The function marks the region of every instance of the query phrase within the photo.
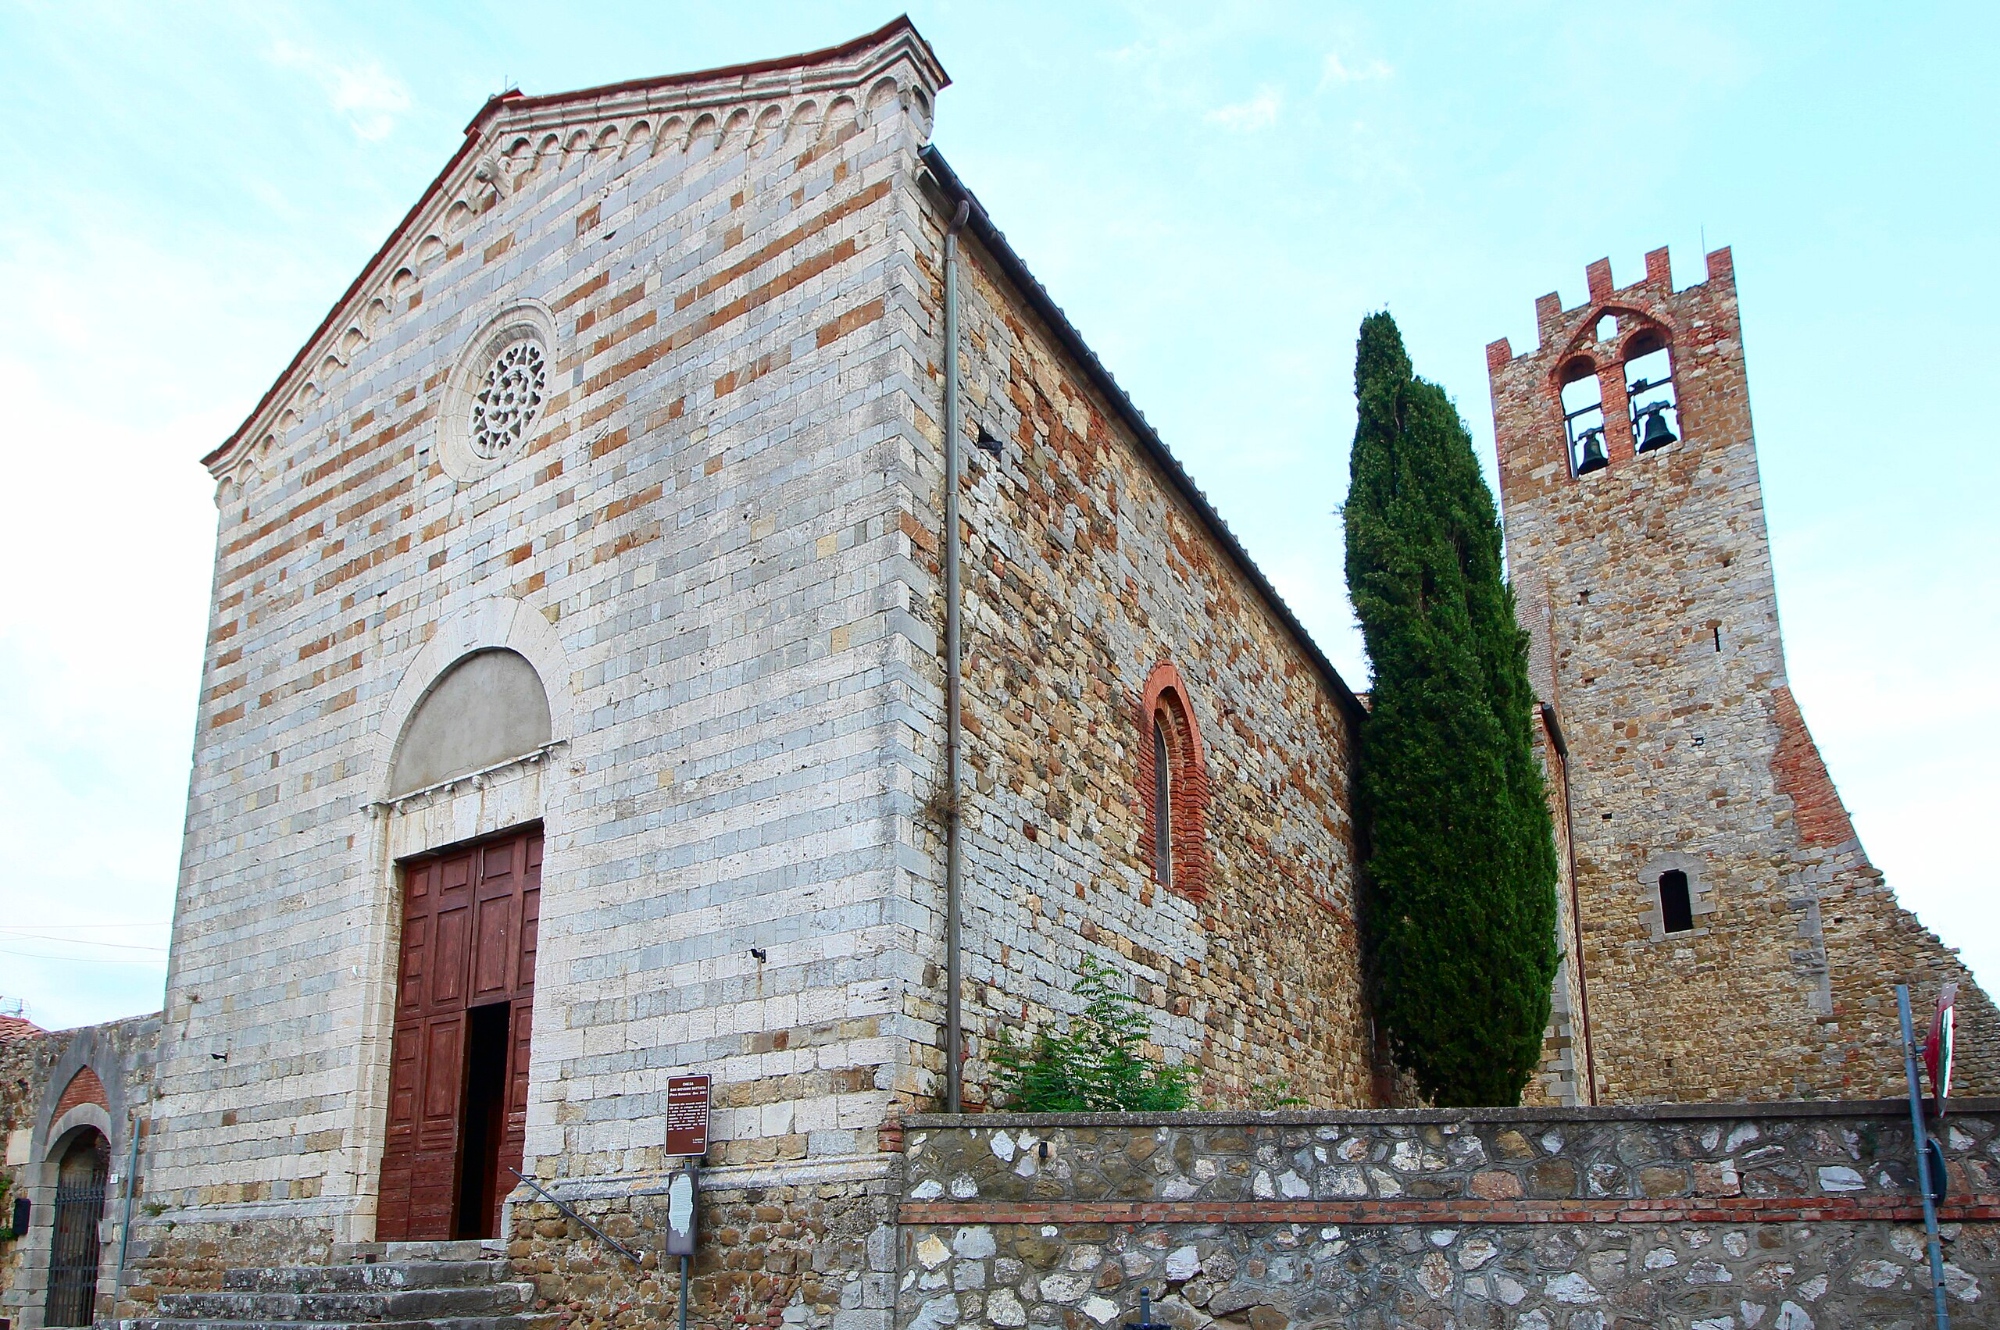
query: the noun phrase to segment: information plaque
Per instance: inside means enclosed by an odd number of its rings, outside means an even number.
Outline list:
[[[710,1078],[707,1074],[671,1077],[668,1082],[666,1154],[671,1157],[702,1157],[707,1151],[710,1110]]]

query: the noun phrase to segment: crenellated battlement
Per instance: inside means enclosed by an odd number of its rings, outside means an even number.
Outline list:
[[[1587,300],[1565,309],[1559,292],[1549,292],[1535,301],[1538,347],[1516,357],[1509,339],[1504,337],[1487,344],[1488,369],[1496,369],[1518,358],[1538,358],[1553,347],[1568,347],[1577,340],[1578,331],[1609,307],[1623,306],[1637,312],[1674,299],[1669,248],[1663,246],[1645,254],[1645,276],[1625,288],[1614,288],[1610,258],[1601,258],[1586,266]],[[1706,255],[1707,281],[1680,292],[1682,296],[1718,285],[1726,288],[1729,299],[1735,298],[1731,250],[1725,246]]]
[[[1707,255],[1707,281],[1674,291],[1668,248],[1648,252],[1642,278],[1617,288],[1608,258],[1587,266],[1587,298],[1569,309],[1554,292],[1536,301],[1538,346],[1517,356],[1505,337],[1489,344],[1487,351],[1504,490],[1512,499],[1557,483],[1587,482],[1593,474],[1622,470],[1635,456],[1675,445],[1685,454],[1696,446],[1748,445],[1750,433],[1731,253],[1725,246]]]

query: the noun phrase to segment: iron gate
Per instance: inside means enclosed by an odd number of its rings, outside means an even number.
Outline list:
[[[89,1326],[93,1320],[100,1260],[99,1230],[105,1203],[109,1165],[108,1141],[94,1130],[87,1130],[67,1148],[59,1166],[54,1212],[51,1260],[45,1323],[50,1326]]]

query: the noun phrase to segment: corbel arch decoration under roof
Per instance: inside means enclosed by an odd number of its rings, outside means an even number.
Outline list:
[[[219,482],[245,484],[259,462],[311,413],[300,409],[325,396],[326,380],[342,373],[421,281],[426,264],[447,254],[454,217],[461,231],[506,196],[553,152],[598,161],[630,158],[638,145],[653,153],[694,148],[694,130],[703,120],[719,127],[741,120],[746,140],[779,127],[826,133],[832,105],[843,101],[860,121],[892,103],[908,108],[927,138],[935,95],[950,82],[933,51],[905,16],[861,38],[824,50],[722,68],[644,79],[565,93],[531,96],[512,90],[489,99],[466,128],[464,141],[237,430],[202,460]],[[666,133],[676,121],[686,135]]]

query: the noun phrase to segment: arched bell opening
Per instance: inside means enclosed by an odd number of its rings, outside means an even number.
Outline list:
[[[1568,458],[1571,474],[1580,477],[1604,469],[1608,463],[1605,449],[1602,392],[1595,363],[1588,356],[1577,356],[1564,363],[1558,372],[1558,388],[1563,414]]]
[[[1635,452],[1642,454],[1659,450],[1677,442],[1681,434],[1678,401],[1671,350],[1665,334],[1656,328],[1646,327],[1629,339],[1625,348],[1624,375]]]

